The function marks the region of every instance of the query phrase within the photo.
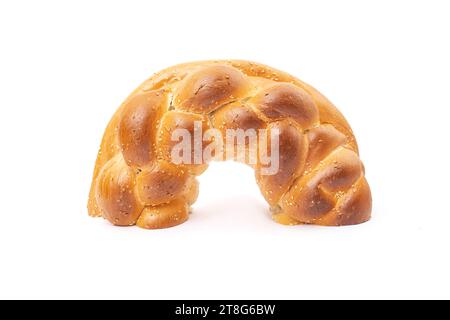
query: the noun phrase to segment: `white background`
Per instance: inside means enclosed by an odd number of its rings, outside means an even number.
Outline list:
[[[447,1],[135,1],[4,1],[0,2],[0,169],[0,298],[78,298],[223,299],[378,298],[450,298],[450,212],[448,203],[450,187],[448,130],[450,70],[450,9]],[[373,221],[363,225],[341,228],[303,226],[285,227],[271,221],[267,207],[255,184],[252,171],[241,165],[230,163],[214,164],[201,179],[201,193],[190,220],[184,225],[168,230],[148,231],[135,228],[120,228],[87,216],[86,203],[96,154],[104,128],[115,110],[131,91],[154,72],[182,61],[235,58],[258,61],[288,72],[315,86],[336,104],[351,123],[360,145],[374,199]]]

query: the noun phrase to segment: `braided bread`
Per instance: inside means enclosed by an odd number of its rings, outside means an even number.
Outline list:
[[[128,97],[111,120],[105,132],[96,163],[88,204],[89,214],[94,217],[104,217],[115,225],[123,226],[134,225],[148,229],[167,228],[183,223],[188,219],[190,207],[197,199],[199,187],[196,177],[207,169],[208,161],[202,159],[188,163],[174,163],[171,154],[176,143],[172,138],[174,130],[181,128],[194,135],[198,122],[203,131],[213,128],[226,135],[227,129],[264,129],[266,140],[262,139],[270,150],[270,134],[275,131],[278,137],[279,167],[275,174],[262,174],[265,167],[260,161],[250,164],[247,157],[235,159],[251,165],[255,170],[256,180],[263,195],[270,206],[275,222],[290,225],[303,223],[334,226],[357,224],[369,220],[372,206],[370,189],[364,175],[364,167],[359,158],[357,144],[349,124],[337,109],[323,96],[312,87],[285,73],[260,64],[234,60],[189,63],[166,69],[150,78]],[[203,151],[208,148],[208,143],[201,141],[198,147]],[[191,158],[198,156],[192,152]]]

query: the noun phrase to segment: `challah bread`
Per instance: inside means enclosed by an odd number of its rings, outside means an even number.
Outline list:
[[[333,226],[357,224],[369,220],[371,213],[371,194],[358,153],[358,147],[350,126],[342,115],[329,101],[312,87],[285,73],[254,62],[232,60],[196,62],[178,65],[158,73],[146,81],[128,97],[111,120],[105,132],[95,167],[88,204],[89,215],[96,217],[104,217],[115,225],[123,226],[134,225],[150,229],[171,227],[185,222],[189,218],[190,207],[197,199],[199,187],[196,177],[207,169],[208,161],[194,151],[205,151],[213,145],[219,150],[230,152],[234,159],[251,165],[255,170],[256,180],[271,209],[275,221],[290,225],[303,223]],[[264,174],[265,165],[259,159],[253,163],[248,152],[243,158],[235,153],[238,141],[223,146],[216,136],[192,148],[191,161],[184,163],[174,163],[171,154],[177,142],[172,139],[174,131],[181,128],[194,135],[197,129],[207,132],[214,127],[225,136],[229,129],[264,130],[265,135],[258,142],[258,148],[271,150],[271,134],[276,131],[278,139],[279,167],[275,174]]]

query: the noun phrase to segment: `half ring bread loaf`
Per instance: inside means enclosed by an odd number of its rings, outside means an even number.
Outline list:
[[[96,217],[102,216],[114,224],[122,226],[135,225],[150,229],[172,227],[188,220],[190,207],[197,199],[199,188],[196,177],[206,170],[208,164],[205,160],[176,164],[171,160],[171,152],[176,142],[171,139],[175,129],[182,128],[194,134],[196,123],[200,123],[204,132],[211,128],[217,129],[225,135],[227,129],[265,129],[268,136],[272,131],[277,132],[279,141],[279,170],[274,174],[262,174],[263,167],[260,162],[253,164],[257,182],[271,209],[275,221],[284,224],[314,224],[331,226],[357,224],[369,220],[371,212],[371,192],[364,175],[364,167],[359,158],[357,144],[349,124],[341,114],[328,100],[312,87],[285,73],[260,64],[233,60],[200,62],[178,65],[156,74],[145,82],[123,103],[110,122],[105,132],[96,163],[88,204],[89,215]],[[208,145],[202,143],[199,148],[203,151]]]

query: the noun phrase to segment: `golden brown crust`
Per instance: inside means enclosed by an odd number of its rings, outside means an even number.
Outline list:
[[[222,105],[230,102],[245,94],[250,88],[250,83],[243,73],[234,68],[222,65],[216,65],[212,66],[206,66],[194,73],[184,79],[175,91],[174,99],[177,109],[197,113],[202,113],[206,114],[211,112],[218,108]]]
[[[156,132],[155,128],[167,109],[167,95],[161,90],[156,91],[146,92],[137,95],[130,99],[126,104],[122,113],[119,125],[119,131],[118,135],[121,148],[124,158],[129,166],[140,167],[150,164],[155,158],[155,150],[154,146],[156,142]]]
[[[175,226],[180,224],[188,220],[189,212],[188,204],[181,199],[163,205],[152,207],[146,207],[142,212],[137,223],[138,227],[149,229],[156,229],[167,228]]]
[[[226,105],[215,112],[211,115],[212,126],[220,130],[224,136],[225,134],[225,129],[240,129],[244,130],[253,129],[262,129],[266,127],[266,122],[262,120],[252,108],[244,103],[240,102],[237,102]]]
[[[301,173],[304,167],[307,153],[308,143],[306,137],[298,126],[291,120],[284,120],[282,121],[274,122],[270,124],[267,132],[267,136],[271,135],[272,130],[278,130],[279,164],[279,170],[274,175],[261,174],[261,169],[268,166],[257,164],[255,172],[257,182],[267,202],[273,207],[278,204],[282,196],[286,193],[293,182]],[[267,139],[268,150],[271,150],[271,139]]]
[[[265,116],[272,121],[277,120],[285,119],[289,118],[294,120],[299,124],[302,129],[307,129],[311,128],[319,123],[319,113],[312,98],[302,89],[292,84],[286,83],[279,84],[276,84],[258,93],[254,98],[250,100],[260,111]]]
[[[312,129],[307,133],[307,138],[309,142],[309,148],[307,158],[305,171],[309,171],[316,167],[325,157],[338,147],[348,143],[347,137],[342,133],[337,130],[331,125],[325,124]]]
[[[137,191],[140,201],[146,206],[154,206],[168,203],[180,197],[187,192],[188,187],[187,183],[191,177],[188,172],[179,168],[170,162],[163,161],[159,161],[149,170],[145,170],[139,173],[136,178],[136,183]]]
[[[135,177],[132,169],[125,165],[125,161],[120,153],[108,161],[102,169],[99,175],[96,187],[96,201],[103,214],[103,216],[113,224],[123,226],[134,225],[139,217],[144,205],[136,199],[135,190]]]
[[[299,221],[307,223],[315,223],[335,208],[338,201],[346,191],[352,188],[363,174],[363,170],[362,165],[356,153],[346,148],[340,147],[334,151],[326,158],[311,172],[306,174],[297,180],[292,187],[283,197],[281,204],[282,210],[290,216]]]
[[[194,178],[208,168],[204,158],[201,163],[190,165],[173,163],[170,155],[175,143],[172,138],[173,130],[184,127],[189,133],[194,133],[194,121],[201,121],[203,133],[210,128],[217,128],[225,135],[226,129],[256,130],[260,129],[279,130],[280,146],[280,168],[276,175],[262,175],[260,162],[255,167],[255,174],[262,193],[271,206],[275,221],[285,224],[311,223],[322,225],[344,225],[360,223],[369,220],[371,211],[371,198],[370,189],[364,176],[364,167],[359,159],[357,144],[349,124],[337,109],[317,90],[284,72],[253,62],[236,60],[196,62],[178,65],[161,71],[146,81],[132,93],[115,114],[105,131],[96,164],[88,203],[89,215],[102,216],[117,225],[134,225],[151,229],[175,226],[187,220],[189,208],[198,197],[198,181]],[[208,143],[201,145],[201,150],[206,150]]]
[[[169,111],[162,117],[160,126],[157,135],[157,145],[156,147],[159,158],[169,162],[173,162],[171,154],[173,148],[183,139],[173,139],[173,133],[178,129],[182,129],[189,133],[189,137],[194,137],[196,130],[199,134],[207,131],[210,127],[207,116],[200,114],[194,114],[177,111]],[[194,139],[191,139],[191,154],[186,156],[191,164],[185,165],[188,169],[193,170],[197,169],[205,164],[202,157],[204,148],[210,143],[208,142],[202,142],[198,149],[203,152],[196,153],[196,148]],[[201,125],[196,128],[196,124],[201,124]]]

